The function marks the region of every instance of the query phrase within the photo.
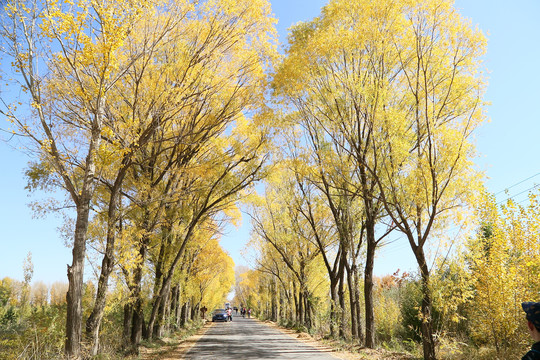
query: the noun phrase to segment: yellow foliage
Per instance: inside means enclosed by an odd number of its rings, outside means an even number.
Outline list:
[[[493,196],[486,195],[478,207],[479,216],[481,223],[478,235],[470,241],[468,254],[475,292],[474,300],[470,307],[472,335],[479,341],[492,343],[497,349],[514,344],[525,336],[518,331],[522,328],[524,315],[520,304],[525,301],[536,301],[540,290],[538,279],[540,275],[540,267],[536,265],[540,252],[539,233],[540,209],[538,202],[538,194],[531,194],[528,206],[521,206],[510,200],[499,209]]]
[[[215,308],[224,303],[234,284],[234,262],[230,256],[226,254],[216,239],[212,238],[205,241],[194,260],[190,270],[186,285],[192,289],[191,295],[196,299],[196,302],[205,306],[209,309]]]

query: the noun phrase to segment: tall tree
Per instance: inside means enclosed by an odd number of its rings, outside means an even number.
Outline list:
[[[320,249],[316,244],[309,224],[295,208],[298,201],[298,189],[295,183],[293,174],[285,170],[281,177],[272,176],[280,183],[269,184],[265,196],[264,203],[254,208],[252,216],[252,221],[255,234],[274,249],[281,261],[289,270],[294,279],[298,283],[299,293],[297,312],[297,322],[310,330],[312,327],[312,316],[313,308],[311,302],[311,292],[308,285],[309,276],[308,271],[310,264],[320,255]],[[278,273],[275,268],[273,272],[276,276]]]
[[[406,236],[420,269],[423,295],[421,310],[423,349],[425,359],[431,360],[436,358],[432,324],[432,298],[430,292],[430,271],[426,255],[426,248],[433,231],[445,226],[444,217],[453,209],[465,203],[474,192],[479,177],[473,168],[471,159],[474,155],[474,148],[470,140],[472,134],[484,119],[482,97],[484,89],[480,58],[484,54],[486,40],[480,31],[471,28],[470,23],[461,17],[454,8],[451,1],[441,0],[426,0],[417,2],[404,2],[401,6],[401,22],[404,26],[400,35],[388,39],[397,50],[399,72],[389,91],[385,102],[381,136],[373,143],[372,152],[382,154],[387,160],[379,164],[382,169],[378,178],[378,186],[386,211],[399,230]]]
[[[358,253],[363,240],[367,241],[367,247],[364,276],[364,292],[366,323],[365,346],[374,348],[375,334],[373,304],[373,271],[376,248],[388,230],[378,237],[376,230],[382,215],[382,206],[377,193],[377,183],[374,178],[377,173],[378,154],[370,151],[373,138],[377,136],[373,123],[379,119],[383,106],[383,99],[389,79],[395,74],[395,57],[391,43],[380,40],[389,37],[395,29],[392,25],[397,8],[386,2],[358,1],[352,4],[346,1],[331,1],[323,10],[321,16],[308,23],[298,25],[292,32],[287,56],[275,77],[276,94],[287,98],[297,111],[293,117],[306,129],[308,141],[320,170],[316,176],[332,210],[340,238],[345,250],[344,258]],[[364,220],[354,214],[355,203],[361,200]],[[355,306],[351,306],[351,314],[355,322],[359,320]],[[353,323],[353,336],[359,336],[362,330]],[[355,269],[356,256],[352,256],[350,270]],[[358,237],[362,228],[365,239]],[[353,296],[351,302],[358,303]]]
[[[73,239],[73,262],[68,268],[69,289],[67,296],[66,346],[65,353],[67,358],[77,358],[81,357],[82,291],[87,229],[97,175],[100,170],[96,157],[104,132],[104,122],[109,92],[123,77],[131,66],[133,59],[124,57],[119,49],[146,6],[146,2],[128,1],[103,1],[98,3],[84,0],[64,3],[53,1],[25,1],[13,0],[6,3],[2,27],[5,55],[11,59],[16,86],[22,91],[20,102],[27,104],[26,111],[17,111],[7,96],[3,96],[4,108],[2,112],[15,126],[15,130],[32,141],[44,173],[49,175],[49,180],[66,190],[77,211]]]

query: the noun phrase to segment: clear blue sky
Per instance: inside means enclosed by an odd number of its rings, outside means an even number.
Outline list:
[[[538,138],[540,131],[540,86],[540,22],[537,17],[540,12],[540,0],[458,0],[455,7],[489,36],[488,49],[485,61],[490,73],[486,99],[492,103],[488,110],[491,122],[484,125],[476,134],[477,146],[480,156],[477,161],[478,167],[486,172],[488,189],[496,193],[540,172],[540,142]],[[0,228],[0,279],[6,276],[22,280],[22,265],[27,253],[31,251],[34,265],[34,280],[49,283],[56,281],[66,281],[66,264],[71,263],[71,252],[64,245],[56,229],[61,223],[53,216],[43,219],[33,219],[31,211],[27,205],[32,199],[24,189],[23,171],[28,161],[28,157],[10,148],[18,144],[0,142]],[[288,27],[297,22],[309,20],[318,15],[326,1],[316,0],[272,0],[272,5],[275,16],[279,21],[277,25],[281,42],[285,42]],[[407,270],[414,269],[414,260],[407,244],[398,241],[381,252],[376,262],[376,273],[380,275],[391,273],[398,269]],[[239,229],[230,229],[221,242],[238,265],[246,265],[246,260],[239,254],[249,236],[249,220],[244,215],[244,225]],[[518,194],[540,183],[540,174],[510,189],[510,196]],[[0,127],[6,128],[5,120],[1,120]],[[526,194],[522,194],[515,198],[522,200]],[[499,194],[500,200],[507,195]]]

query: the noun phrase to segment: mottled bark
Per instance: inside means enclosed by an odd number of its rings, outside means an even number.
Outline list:
[[[82,303],[84,266],[86,250],[86,236],[88,225],[90,206],[90,194],[88,191],[86,196],[79,199],[80,201],[77,207],[77,216],[75,230],[74,243],[72,253],[73,258],[72,265],[68,267],[67,274],[69,287],[66,299],[67,305],[65,355],[67,359],[80,359],[81,355],[82,325]]]

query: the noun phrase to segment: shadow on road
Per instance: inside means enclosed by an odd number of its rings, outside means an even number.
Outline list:
[[[190,360],[223,359],[239,360],[258,359],[288,359],[333,360],[337,358],[320,351],[253,319],[247,319],[239,317],[235,317],[232,322],[214,324],[188,353],[183,357]]]

